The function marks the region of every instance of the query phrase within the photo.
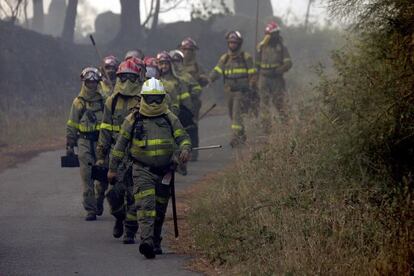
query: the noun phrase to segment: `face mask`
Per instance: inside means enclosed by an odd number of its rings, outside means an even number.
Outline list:
[[[101,99],[101,95],[98,93],[97,88],[97,84],[95,84],[94,87],[87,87],[92,85],[87,85],[84,83],[86,82],[82,83],[81,92],[80,90],[79,96],[85,99],[85,100],[92,101],[99,100]]]
[[[165,97],[163,101],[161,104],[153,103],[149,104],[145,101],[143,97],[142,96],[140,106],[140,110],[139,112],[145,116],[152,117],[159,116],[166,113],[168,109],[166,99]]]
[[[140,91],[141,88],[139,83],[137,82],[132,82],[129,80],[125,80],[127,81],[123,82],[118,79],[116,83],[114,91],[116,92],[114,93],[119,93],[126,96],[132,96],[139,95]]]

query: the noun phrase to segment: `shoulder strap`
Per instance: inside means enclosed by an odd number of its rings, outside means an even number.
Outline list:
[[[162,116],[167,122],[169,124],[172,137],[174,137],[174,131],[172,123],[168,115],[169,114],[163,114]]]
[[[113,115],[115,110],[118,99],[120,94],[118,93],[114,95],[112,100],[111,107],[111,114]]]
[[[82,106],[82,108],[80,112],[81,113],[81,117],[82,117],[86,109],[86,102],[82,97],[78,96],[79,97],[75,97],[78,99]]]

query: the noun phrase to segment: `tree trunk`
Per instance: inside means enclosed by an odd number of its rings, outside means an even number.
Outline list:
[[[140,15],[140,0],[120,0],[121,8],[120,23],[120,27],[117,35],[112,44],[127,46],[126,47],[136,47],[136,45],[139,41],[142,36],[141,22]]]
[[[77,10],[78,0],[69,0],[66,12],[63,30],[62,33],[62,38],[67,41],[69,42],[73,42],[74,40],[75,25],[76,21]]]
[[[257,1],[260,1],[259,10],[259,15],[260,19],[265,19],[265,18],[273,16],[273,10],[272,5],[270,0],[234,0],[234,9],[236,14],[238,15],[242,15],[254,18],[256,17],[256,9]]]
[[[33,0],[33,12],[32,29],[38,32],[43,32],[44,30],[44,11],[43,0]]]
[[[151,31],[154,31],[158,25],[160,9],[160,0],[156,0],[156,4],[155,8],[152,22],[151,27]]]

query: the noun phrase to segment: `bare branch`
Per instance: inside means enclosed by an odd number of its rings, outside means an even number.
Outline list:
[[[150,10],[147,17],[141,25],[144,26],[148,23],[150,19],[153,15],[154,5],[153,7],[154,0],[151,0]]]
[[[160,10],[160,13],[165,13],[170,11],[176,8],[183,2],[186,0],[179,0],[176,2],[170,7],[163,9]]]

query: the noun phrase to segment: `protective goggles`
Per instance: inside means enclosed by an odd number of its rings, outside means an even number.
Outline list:
[[[122,82],[126,82],[124,81],[130,80],[132,82],[136,82],[138,80],[139,76],[135,74],[129,73],[122,73],[124,74],[119,74],[118,76],[121,81]]]
[[[88,80],[89,81],[94,81],[99,82],[102,78],[102,76],[99,70],[98,69],[89,67],[90,68],[85,68],[81,74],[81,80],[84,81]]]
[[[142,96],[147,104],[153,104],[151,103],[161,104],[163,101],[165,97],[165,95],[142,95]]]

